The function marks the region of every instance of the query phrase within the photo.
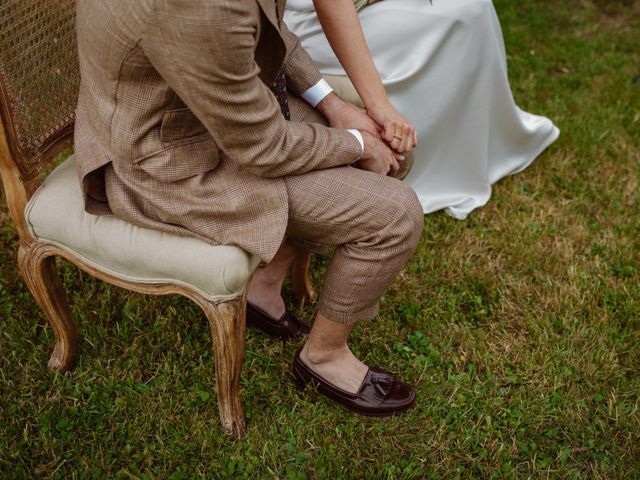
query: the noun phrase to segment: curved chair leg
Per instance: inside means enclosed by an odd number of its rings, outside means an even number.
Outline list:
[[[47,252],[46,246],[35,244],[27,246],[23,245],[19,248],[18,261],[21,273],[28,287],[47,317],[53,329],[55,337],[55,347],[48,364],[49,370],[63,372],[72,368],[75,354],[77,350],[77,333],[76,324],[71,312],[66,294],[57,272],[54,256]]]
[[[299,255],[292,264],[291,271],[291,285],[292,291],[298,300],[314,303],[317,297],[317,295],[313,287],[309,278],[309,269],[311,261],[311,253],[306,252]]]
[[[242,298],[228,302],[216,304],[212,302],[206,302],[201,305],[207,317],[212,336],[214,353],[216,360],[216,387],[220,418],[223,429],[235,439],[241,438],[245,432],[245,421],[240,396],[240,379],[244,359],[246,327],[246,292]]]

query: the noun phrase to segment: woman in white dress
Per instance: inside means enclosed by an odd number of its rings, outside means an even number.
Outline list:
[[[453,216],[462,219],[489,200],[492,184],[505,176],[521,172],[549,145],[558,137],[559,131],[549,119],[521,111],[514,102],[508,81],[505,49],[500,25],[491,0],[406,0],[383,0],[367,6],[357,13],[352,0],[288,0],[285,21],[290,30],[299,36],[303,45],[323,73],[331,75],[349,75],[368,112],[380,127],[382,136],[398,151],[408,151],[415,147],[415,163],[406,180],[418,194],[425,213],[443,209]]]

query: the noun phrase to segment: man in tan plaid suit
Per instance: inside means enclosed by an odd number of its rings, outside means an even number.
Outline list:
[[[293,374],[301,384],[312,380],[324,394],[354,410],[375,415],[390,414],[410,407],[416,397],[411,387],[383,371],[367,367],[350,352],[346,339],[354,324],[376,315],[378,301],[408,259],[420,236],[424,216],[413,190],[392,176],[402,158],[376,137],[376,126],[363,111],[340,101],[324,81],[297,39],[281,21],[285,0],[78,0],[77,7],[78,44],[82,80],[76,120],[76,158],[85,193],[86,210],[95,214],[114,214],[138,225],[198,237],[217,244],[234,244],[260,257],[267,266],[255,273],[248,296],[256,314],[272,319],[276,327],[294,328],[291,337],[307,331],[286,310],[279,291],[286,271],[299,248],[321,251],[332,244],[337,248],[326,273],[318,314],[304,347],[294,360]],[[279,103],[269,86],[286,77],[288,96]]]

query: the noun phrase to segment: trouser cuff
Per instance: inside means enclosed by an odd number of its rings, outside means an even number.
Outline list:
[[[378,311],[378,301],[374,305],[358,311],[343,311],[332,308],[332,307],[321,302],[319,308],[319,313],[329,320],[346,325],[353,325],[361,321],[370,319],[376,316]]]

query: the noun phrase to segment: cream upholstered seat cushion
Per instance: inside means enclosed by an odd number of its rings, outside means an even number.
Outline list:
[[[113,216],[96,216],[88,214],[84,211],[79,181],[72,156],[50,174],[31,200],[26,210],[26,217],[32,234],[37,240],[60,247],[95,268],[118,278],[137,283],[154,284],[175,284],[192,288],[209,300],[218,301],[230,300],[241,294],[244,287],[260,260],[235,246],[215,246],[198,239],[174,235],[133,225]]]

